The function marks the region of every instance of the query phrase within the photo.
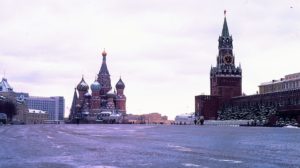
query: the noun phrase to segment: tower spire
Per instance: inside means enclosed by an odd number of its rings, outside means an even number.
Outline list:
[[[71,116],[74,116],[76,113],[76,105],[78,97],[77,95],[76,88],[75,86],[73,98],[71,106],[70,113],[70,118],[73,118]]]
[[[102,53],[103,59],[103,61],[106,61],[106,58],[107,54],[105,50],[105,48],[104,48]]]
[[[224,10],[224,21],[223,25],[222,34],[221,36],[225,37],[229,37],[230,35],[229,36],[229,31],[226,19],[226,10]]]
[[[102,53],[103,61],[102,59],[102,64],[100,70],[98,74],[98,79],[96,80],[100,83],[101,87],[101,88],[100,92],[101,96],[105,96],[106,93],[110,90],[111,90],[111,84],[110,75],[107,67],[106,60],[107,52],[106,54],[105,48]]]
[[[100,69],[99,74],[105,74],[109,75],[109,73],[106,63],[106,58],[107,54],[105,50],[105,48],[102,53],[103,61],[102,59],[102,64]]]

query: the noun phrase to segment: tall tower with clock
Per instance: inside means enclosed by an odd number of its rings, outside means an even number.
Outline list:
[[[225,101],[233,97],[242,95],[242,70],[240,65],[236,68],[235,61],[235,56],[233,53],[233,47],[232,43],[233,41],[232,37],[229,33],[229,31],[226,18],[226,11],[224,11],[225,16],[221,36],[219,36],[218,43],[219,43],[218,48],[217,64],[216,66],[211,68],[210,75],[210,85],[211,95],[214,96],[218,96],[223,100]]]

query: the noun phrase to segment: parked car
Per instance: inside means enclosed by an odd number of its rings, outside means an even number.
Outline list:
[[[7,115],[4,113],[0,113],[0,124],[7,124]]]

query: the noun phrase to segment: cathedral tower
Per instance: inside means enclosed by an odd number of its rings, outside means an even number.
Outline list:
[[[96,80],[91,84],[92,95],[91,102],[91,109],[99,109],[101,104],[100,102],[101,102],[100,92],[101,88],[101,87],[100,83]]]
[[[125,85],[121,78],[120,78],[116,85],[117,93],[116,98],[115,102],[116,100],[116,108],[118,111],[124,113],[122,114],[126,114],[126,96],[124,94]]]
[[[82,78],[78,85],[77,84],[77,89],[79,93],[78,101],[80,101],[76,103],[80,104],[83,103],[84,97],[85,99],[84,95],[87,93],[88,93],[89,86],[88,85],[85,81],[83,77]]]
[[[100,93],[100,94],[102,97],[106,95],[106,93],[112,89],[111,84],[110,74],[109,73],[106,62],[106,58],[107,54],[105,50],[102,53],[102,64],[99,72],[97,81],[99,82],[101,86]]]
[[[211,95],[214,96],[219,96],[225,101],[233,97],[242,95],[242,70],[240,66],[236,67],[235,64],[235,57],[233,53],[232,37],[229,33],[228,25],[227,24],[226,16],[225,14],[224,20],[223,27],[221,35],[218,40],[219,43],[218,48],[217,64],[216,67],[212,67],[211,69],[210,76],[210,81]],[[223,13],[226,14],[226,11]]]

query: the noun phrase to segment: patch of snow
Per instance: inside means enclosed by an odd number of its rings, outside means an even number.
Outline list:
[[[119,168],[115,166],[111,166],[99,165],[95,166],[91,165],[87,165],[85,166],[81,166],[78,168]]]
[[[300,127],[289,125],[282,127],[285,128],[294,128],[298,129]]]
[[[191,152],[192,150],[193,149],[189,148],[177,145],[172,145],[168,144],[168,147],[173,148],[176,150],[186,152]]]
[[[242,161],[236,160],[223,159],[209,158],[209,160],[212,160],[221,162],[225,162],[238,163],[242,163]]]
[[[183,163],[182,165],[186,167],[201,167],[200,165],[189,163]],[[204,168],[205,168],[207,167],[202,167]]]

